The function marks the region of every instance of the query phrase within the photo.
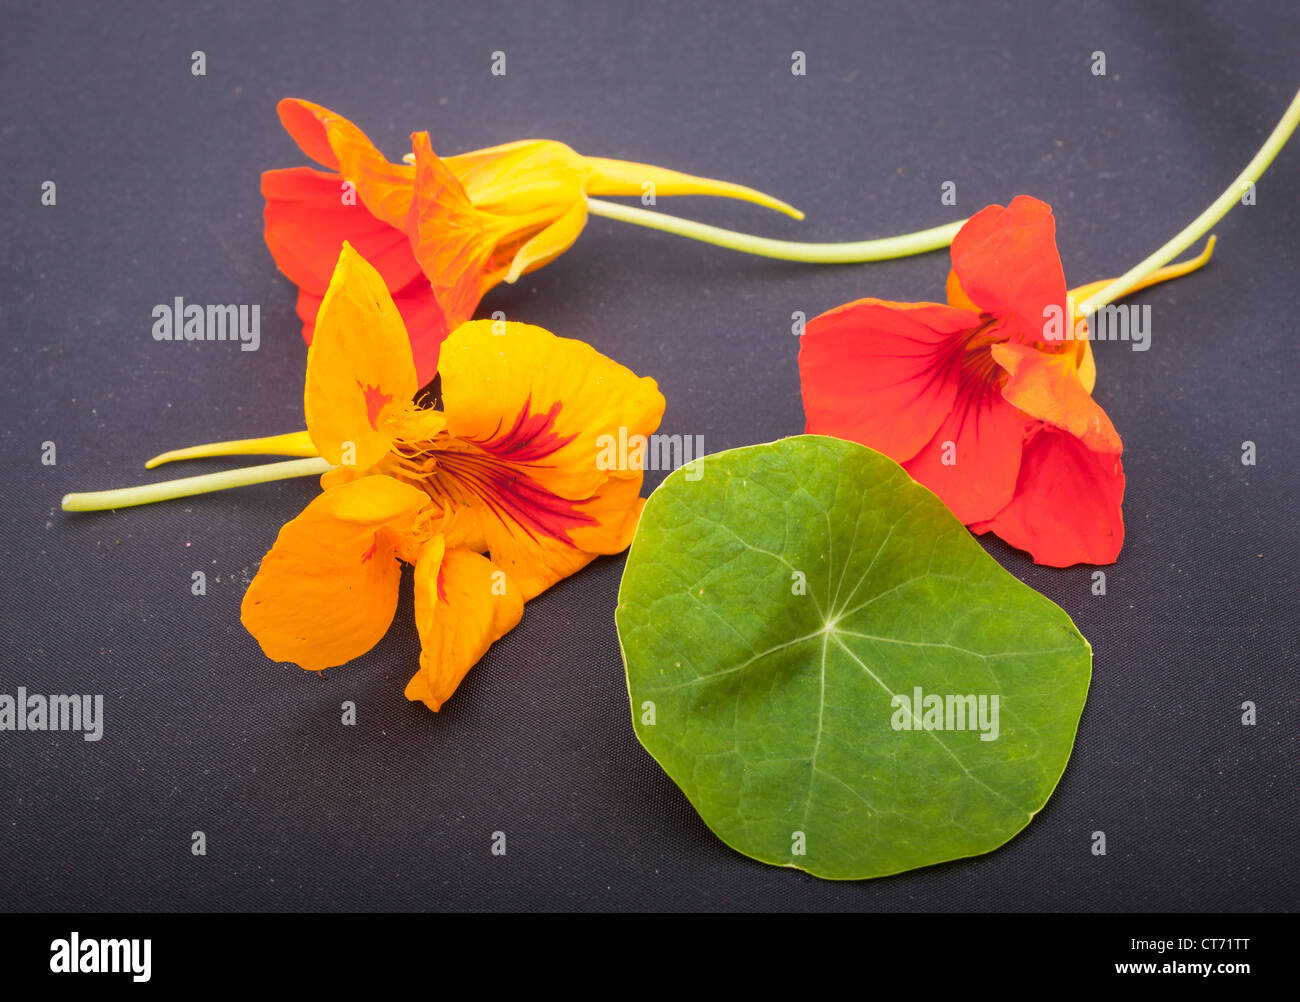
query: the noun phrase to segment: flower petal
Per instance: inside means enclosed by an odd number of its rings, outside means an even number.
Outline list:
[[[444,344],[441,368],[448,433],[519,473],[526,474],[546,490],[566,499],[588,498],[611,472],[627,475],[640,471],[612,470],[601,459],[603,442],[654,432],[661,419],[666,404],[653,378],[639,376],[580,340],[559,337],[542,328],[521,323],[483,320],[462,324]]]
[[[1122,445],[1119,435],[1105,412],[1083,387],[1073,353],[1050,353],[1024,345],[1007,343],[991,346],[992,356],[1009,375],[1002,387],[1003,397],[1025,413],[1059,427],[1080,439],[1087,448],[1102,452],[1121,453]]]
[[[799,364],[807,433],[831,435],[865,444],[902,463],[913,457],[929,442],[952,409],[959,388],[961,335],[979,326],[979,315],[939,304],[912,304],[863,299],[829,311],[809,321],[800,340]]]
[[[319,306],[332,277],[343,242],[349,243],[380,273],[406,325],[421,386],[436,375],[438,348],[449,330],[434,291],[415,258],[405,232],[380,221],[360,203],[350,204],[343,202],[340,176],[305,168],[265,171],[261,187],[266,200],[264,238],[280,270],[300,288],[297,307],[307,345],[312,341]]]
[[[417,193],[404,224],[414,255],[432,286],[453,330],[472,316],[483,294],[504,274],[505,266],[500,266],[493,278],[487,276],[495,242],[485,214],[473,205],[460,182],[433,151],[427,132],[412,135],[415,158],[415,185]]]
[[[506,215],[524,215],[544,208],[550,216],[558,216],[581,198],[588,171],[582,157],[564,143],[548,140],[524,140],[443,158],[442,163],[457,178],[475,207],[488,212]]]
[[[990,376],[964,376],[953,408],[927,445],[912,459],[901,464],[915,479],[938,495],[959,519],[967,524],[989,518],[1005,507],[1011,499],[1016,486],[1028,418],[1003,399]]]
[[[378,270],[390,289],[401,289],[423,275],[404,231],[378,219],[361,203],[345,203],[340,176],[303,167],[267,171],[262,174],[262,193],[266,201],[264,214],[266,242],[280,270],[297,285],[319,296],[324,294],[333,275],[341,245],[346,240]]]
[[[298,516],[283,526],[242,601],[241,620],[271,660],[295,662],[312,671],[343,664],[367,652],[385,633],[392,620],[398,597],[400,570],[397,554],[403,538],[430,499],[420,490],[387,477],[366,477],[318,495]]]
[[[347,466],[361,473],[369,469],[389,452],[392,436],[384,423],[390,413],[408,410],[418,383],[405,326],[381,276],[346,242],[319,311],[314,336],[308,355],[304,402],[308,429],[321,456],[332,464]]]
[[[1125,478],[1119,454],[1093,451],[1075,436],[1048,425],[1039,425],[1025,446],[1014,499],[989,521],[970,525],[976,533],[991,531],[1012,545],[1029,552],[1036,563],[1063,568],[1079,563],[1108,564],[1116,561],[1125,537],[1122,512]]]
[[[1065,279],[1055,241],[1055,222],[1049,204],[1021,194],[1006,207],[991,205],[972,216],[955,236],[951,248],[952,267],[963,295],[983,310],[1005,319],[1014,318],[1014,334],[1018,340],[1043,342],[1044,309],[1051,304],[1062,310],[1060,317],[1067,319]],[[951,281],[948,294],[954,295]]]
[[[557,219],[523,245],[516,254],[504,279],[508,283],[513,283],[523,274],[539,269],[570,248],[585,227],[587,216],[586,200],[583,196]]]
[[[429,483],[443,505],[449,536],[454,542],[484,546],[529,599],[601,553],[618,552],[628,544],[640,508],[641,466],[629,456],[628,468],[606,461],[613,444],[650,436],[662,417],[664,401],[653,379],[641,378],[579,341],[559,338],[540,328],[514,323],[478,321],[463,325],[443,345],[441,373],[449,440],[433,452],[436,474]]]
[[[283,125],[306,155],[336,172],[356,186],[357,193],[367,209],[380,220],[398,229],[404,228],[414,194],[414,170],[409,164],[389,162],[377,149],[364,133],[348,120],[324,107],[301,99],[282,99],[276,107]]]
[[[489,559],[464,548],[447,549],[443,537],[437,536],[425,546],[415,566],[415,617],[421,640],[420,668],[404,690],[408,700],[423,702],[435,712],[451,696],[469,670],[483,657],[490,645],[519,623],[523,612],[523,597],[519,589]]]

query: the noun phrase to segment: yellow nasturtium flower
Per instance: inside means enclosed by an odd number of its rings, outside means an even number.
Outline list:
[[[519,621],[524,602],[601,554],[617,553],[629,546],[641,508],[642,470],[602,470],[598,444],[604,435],[650,435],[658,426],[665,404],[653,378],[640,377],[586,345],[529,325],[488,321],[464,323],[443,344],[440,368],[443,407],[435,409],[413,401],[419,384],[405,327],[381,275],[346,242],[321,305],[308,360],[304,403],[309,436],[319,455],[336,466],[322,478],[323,492],[283,528],[243,600],[242,620],[270,658],[316,670],[344,663],[368,651],[385,633],[395,612],[402,562],[414,564],[416,619],[422,646],[420,665],[405,694],[437,710],[490,645]]]

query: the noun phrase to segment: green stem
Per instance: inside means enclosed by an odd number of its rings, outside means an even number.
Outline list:
[[[760,256],[800,262],[826,264],[880,261],[923,253],[947,247],[966,220],[898,236],[848,243],[810,243],[772,239],[744,234],[662,213],[588,197],[588,209],[591,214],[677,235],[733,250]]]
[[[61,508],[66,511],[99,511],[140,505],[238,487],[290,478],[324,474],[335,467],[318,457],[266,464],[128,488],[64,495]]]
[[[1300,122],[1300,91],[1298,91],[1281,120],[1260,150],[1236,179],[1215,202],[1182,231],[1146,259],[1102,288],[1078,307],[1079,316],[1086,316],[1119,298],[1128,290],[1139,284],[1150,274],[1171,261],[1194,243],[1228,213],[1241,198],[1246,187],[1258,180],[1287,141]]]

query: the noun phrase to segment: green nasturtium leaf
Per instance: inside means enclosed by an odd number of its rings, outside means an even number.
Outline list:
[[[747,856],[833,879],[869,878],[987,852],[1010,840],[1042,808],[1066,767],[1090,679],[1091,649],[1064,611],[1002,569],[939,500],[888,458],[857,444],[820,436],[800,436],[705,457],[673,472],[648,500],[628,557],[616,616],[637,735],[720,839]]]

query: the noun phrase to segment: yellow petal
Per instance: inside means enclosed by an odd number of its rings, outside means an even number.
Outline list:
[[[618,552],[627,546],[639,513],[645,440],[658,426],[665,404],[653,379],[641,378],[579,341],[559,338],[540,328],[514,323],[479,321],[463,325],[443,345],[441,360],[447,438],[434,453],[435,473],[427,487],[443,511],[441,528],[454,542],[486,548],[528,599],[586,564],[598,554]]]
[[[540,327],[520,323],[483,320],[463,324],[443,343],[440,370],[448,434],[528,475],[556,496],[574,499],[588,498],[610,473],[630,476],[639,473],[600,461],[602,456],[611,454],[608,443],[654,432],[662,418],[665,402],[654,379],[640,376],[579,340],[561,338]]]
[[[1079,343],[1083,346],[1079,349],[1078,368],[1078,378],[1086,393],[1091,394],[1094,390],[1097,377],[1097,371],[1095,359],[1090,340],[1086,339]]]
[[[530,240],[517,252],[504,279],[505,283],[514,283],[521,275],[542,267],[571,247],[584,228],[587,218],[586,200],[584,195],[570,207],[565,213]]]
[[[425,546],[415,567],[415,617],[421,640],[420,669],[407,685],[405,694],[411,701],[422,701],[435,712],[451,695],[469,670],[480,660],[491,644],[519,623],[523,610],[523,596],[517,587],[485,557],[463,548],[446,549],[444,538],[437,536]]]
[[[392,435],[387,425],[409,408],[418,384],[405,325],[379,273],[346,242],[317,317],[315,334],[309,350],[304,404],[309,432],[319,454],[331,463],[361,473],[373,467],[390,450]]]
[[[244,597],[240,619],[271,660],[294,662],[311,671],[346,663],[368,651],[386,632],[396,608],[400,577],[399,550],[409,547],[406,539],[429,500],[425,492],[387,477],[366,477],[321,494],[281,530]]]
[[[564,143],[547,140],[523,140],[455,156],[443,158],[443,164],[457,177],[475,208],[503,215],[527,214],[545,206],[556,217],[581,197],[588,172],[582,157]]]

